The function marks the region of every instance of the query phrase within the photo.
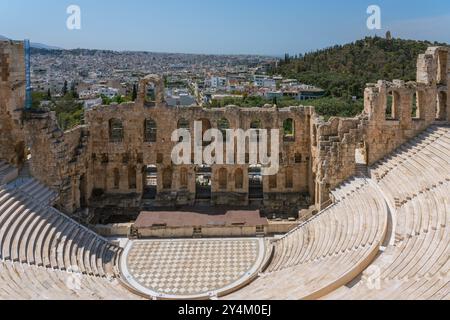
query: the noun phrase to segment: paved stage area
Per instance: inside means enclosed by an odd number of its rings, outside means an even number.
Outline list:
[[[212,297],[238,289],[252,280],[258,273],[264,261],[265,249],[264,239],[185,239],[183,240],[138,240],[129,242],[122,257],[121,266],[123,277],[133,288],[146,295],[157,298],[166,299],[201,299]]]
[[[216,209],[212,208],[207,209],[203,208],[189,208],[183,211],[161,211],[141,212],[134,225],[135,228],[140,229],[151,228],[155,226],[164,226],[168,228],[176,228],[198,226],[208,227],[213,226],[222,226],[222,227],[235,225],[242,226],[267,226],[268,222],[267,218],[261,218],[259,210],[246,210]]]

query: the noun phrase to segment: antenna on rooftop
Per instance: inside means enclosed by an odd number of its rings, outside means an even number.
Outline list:
[[[29,110],[32,106],[31,85],[31,81],[30,64],[31,66],[30,57],[31,53],[30,52],[30,42],[27,38],[25,41],[24,39],[25,60],[25,72],[26,88],[26,92],[25,109]]]

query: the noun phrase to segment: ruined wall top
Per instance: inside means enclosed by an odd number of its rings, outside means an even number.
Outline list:
[[[425,53],[420,55],[417,60],[417,80],[407,82],[400,80],[395,80],[389,81],[381,80],[376,83],[368,84],[365,90],[364,112],[368,115],[370,120],[377,125],[392,125],[396,121],[400,122],[404,128],[411,126],[414,120],[422,120],[428,125],[435,120],[450,121],[450,116],[448,98],[448,86],[450,79],[450,48],[446,47],[429,47]]]
[[[426,84],[427,85],[437,85],[441,84],[446,85],[450,71],[450,67],[448,63],[450,54],[450,51],[448,47],[429,47],[424,54],[419,55],[417,63],[417,82]]]
[[[154,91],[154,102],[157,106],[161,105],[164,101],[164,81],[162,76],[153,74],[149,74],[139,81],[139,90],[137,98],[136,103],[143,106],[147,101],[148,96],[149,84],[153,85]]]

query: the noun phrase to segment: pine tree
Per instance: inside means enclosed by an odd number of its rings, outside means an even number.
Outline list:
[[[47,99],[50,100],[51,100],[51,92],[50,88],[48,88],[47,93]]]
[[[64,82],[64,84],[62,90],[62,94],[64,97],[67,93],[68,89],[68,84],[66,79]]]
[[[132,97],[132,101],[135,101],[137,98],[137,87],[135,83],[133,86]]]
[[[78,93],[77,95],[76,87],[74,82],[71,83],[70,92],[73,98],[78,98]]]

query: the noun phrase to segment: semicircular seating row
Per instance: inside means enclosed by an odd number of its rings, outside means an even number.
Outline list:
[[[14,182],[8,186],[0,187],[0,299],[96,299],[137,298],[119,284],[118,279],[119,271],[115,268],[120,258],[121,249],[66,216],[49,205],[55,198],[55,193],[34,179],[28,179],[18,187]]]
[[[364,270],[376,255],[385,236],[387,228],[388,209],[382,195],[367,181],[358,181],[358,186],[351,190],[351,194],[306,222],[275,243],[275,253],[271,263],[265,273],[253,283],[239,291],[226,297],[226,299],[315,299],[333,291],[351,280]]]
[[[378,183],[392,204],[396,205],[394,227],[395,243],[387,247],[362,276],[360,281],[350,286],[345,286],[326,297],[328,299],[396,299],[427,300],[450,299],[450,231],[449,227],[450,217],[450,128],[446,126],[433,126],[420,136],[399,149],[397,153],[374,169],[374,176],[378,178]]]
[[[373,179],[352,179],[333,192],[336,203],[300,226],[275,243],[275,254],[266,272],[254,282],[225,299],[309,299],[316,298],[339,299],[449,299],[449,258],[450,180],[450,130],[448,126],[433,126],[371,169]],[[49,206],[53,196],[50,190],[32,180],[14,189],[0,188],[0,246],[1,252],[0,275],[0,298],[39,299],[91,299],[138,298],[117,284],[118,272],[115,267],[121,250]],[[381,248],[388,229],[389,208],[392,216],[392,234],[396,242]],[[67,272],[78,267],[81,273]]]
[[[441,127],[434,126],[429,128],[422,134],[402,146],[390,156],[377,164],[372,171],[372,175],[377,181],[380,187],[384,190],[389,202],[398,207],[403,205],[421,192],[429,188],[436,187],[437,183],[450,180],[450,140],[449,127]]]
[[[339,299],[448,299],[450,294],[449,256],[450,181],[450,131],[448,126],[433,126],[416,138],[402,146],[389,157],[378,163],[371,171],[373,179],[352,178],[332,193],[337,202],[275,243],[275,254],[267,270],[259,279],[240,291],[230,295],[225,299],[309,299],[316,298]],[[388,214],[387,202],[393,219],[388,234],[396,239],[395,245],[385,245],[385,225]]]

